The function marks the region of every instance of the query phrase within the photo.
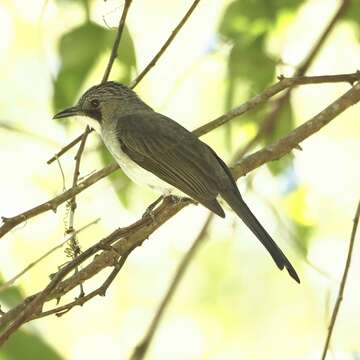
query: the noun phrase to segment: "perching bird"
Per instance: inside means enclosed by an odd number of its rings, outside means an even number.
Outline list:
[[[106,146],[127,176],[136,183],[149,186],[165,195],[182,193],[190,197],[221,217],[226,217],[224,212],[217,200],[218,194],[222,197],[257,237],[269,252],[279,269],[286,268],[291,277],[299,283],[300,280],[294,268],[281,250],[253,214],[243,200],[230,170],[220,157],[206,144],[189,131],[168,117],[156,112],[139,98],[136,93],[126,86],[115,82],[110,81],[92,87],[83,94],[77,105],[57,113],[53,118],[63,118],[76,115],[85,116],[90,126],[94,128],[101,136]]]

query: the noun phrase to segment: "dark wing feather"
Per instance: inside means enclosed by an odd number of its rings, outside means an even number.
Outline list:
[[[219,182],[214,173],[219,164],[208,147],[190,132],[172,120],[158,113],[149,111],[136,113],[119,118],[117,124],[117,136],[124,152],[135,162],[142,167],[201,203],[223,218],[225,215],[216,198],[219,193]]]

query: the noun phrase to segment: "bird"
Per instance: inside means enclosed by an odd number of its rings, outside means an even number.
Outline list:
[[[218,201],[219,196],[225,201],[260,241],[269,253],[277,266],[281,270],[286,269],[288,273],[296,282],[301,283],[298,274],[285,255],[261,224],[244,201],[229,168],[213,149],[184,127],[170,118],[155,111],[148,105],[131,89],[126,85],[112,81],[109,81],[90,87],[80,98],[76,105],[59,112],[53,118],[60,119],[72,116],[80,116],[85,117],[86,121],[100,136],[108,149],[123,171],[131,180],[140,185],[145,185],[165,195],[180,195],[189,197],[201,204],[220,217],[225,218],[224,211]]]

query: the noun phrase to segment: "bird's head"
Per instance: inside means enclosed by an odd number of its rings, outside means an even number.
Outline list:
[[[91,119],[90,126],[94,127],[97,131],[108,117],[115,113],[119,116],[128,114],[140,107],[146,106],[130,88],[122,84],[110,81],[98,85],[96,85],[87,90],[80,98],[76,105],[59,112],[52,118],[56,119],[65,118],[72,116],[84,116]]]

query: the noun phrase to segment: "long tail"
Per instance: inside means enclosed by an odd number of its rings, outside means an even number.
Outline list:
[[[300,279],[295,270],[291,264],[282,251],[263,227],[257,219],[243,200],[240,194],[237,190],[237,188],[234,188],[220,194],[223,198],[231,207],[242,220],[256,236],[261,242],[268,251],[272,257],[279,269],[281,270],[285,267],[290,275],[296,282],[300,283]]]

